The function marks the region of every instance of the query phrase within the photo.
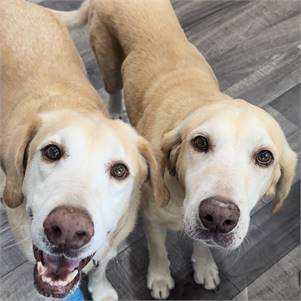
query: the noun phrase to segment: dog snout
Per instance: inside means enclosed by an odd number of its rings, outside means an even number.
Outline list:
[[[234,229],[238,222],[240,215],[240,211],[237,205],[232,202],[233,201],[228,200],[218,197],[214,197],[203,200],[199,207],[199,217],[204,227],[208,229],[223,233],[227,233]]]
[[[44,231],[50,243],[54,244],[53,245],[61,247],[65,249],[78,249],[87,244],[91,239],[94,233],[94,226],[92,221],[88,213],[82,208],[65,206],[61,206],[56,208],[52,211],[50,213],[44,222],[43,227],[44,227]]]

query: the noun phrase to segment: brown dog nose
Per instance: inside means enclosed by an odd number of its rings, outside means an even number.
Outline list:
[[[203,200],[199,207],[199,217],[202,223],[207,229],[211,230],[215,230],[222,233],[227,233],[231,231],[237,224],[240,216],[240,211],[238,207],[231,201],[226,200],[218,197],[213,197]]]
[[[85,210],[81,208],[64,206],[61,206],[54,209],[48,216],[44,222],[43,227],[44,227],[44,231],[50,243],[68,249],[79,249],[90,241],[94,233],[94,226],[91,219],[88,214]]]

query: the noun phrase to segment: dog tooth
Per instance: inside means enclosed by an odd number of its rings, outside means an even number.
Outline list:
[[[66,286],[68,283],[66,281],[60,280],[58,282],[59,287],[60,286]]]
[[[47,270],[48,269],[44,266],[43,265],[40,261],[37,263],[37,268],[39,275],[41,275],[45,274],[45,273]]]
[[[45,282],[51,285],[53,285],[54,282],[50,279],[52,278],[47,277],[43,275],[42,274],[42,278],[41,276],[43,282]]]
[[[44,282],[48,283],[49,282],[49,278],[43,275],[42,274],[42,278],[41,276],[43,282]]]
[[[44,275],[43,274],[44,272],[41,274],[41,278],[43,282],[47,283],[52,286],[65,286],[71,282],[76,276],[78,274],[78,270],[75,270],[69,274],[66,278],[65,280],[61,280],[53,281],[51,278]],[[38,269],[44,271],[44,269],[38,264]]]
[[[39,260],[39,262],[37,262],[37,270],[40,275],[42,274],[42,264]]]
[[[69,274],[65,280],[68,284],[69,283],[75,278],[78,273],[78,270],[77,269],[75,270],[71,273]]]

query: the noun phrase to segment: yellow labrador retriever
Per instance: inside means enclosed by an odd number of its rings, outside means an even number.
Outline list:
[[[55,12],[70,28],[83,25],[88,22],[91,44],[101,68],[107,91],[114,94],[123,86],[126,106],[131,122],[142,135],[150,141],[154,148],[163,153],[157,156],[164,172],[165,180],[171,194],[170,203],[164,208],[160,208],[148,200],[152,198],[151,189],[145,186],[145,203],[144,210],[146,235],[148,240],[150,259],[147,280],[147,284],[154,298],[167,298],[174,285],[169,268],[169,262],[165,245],[166,229],[183,230],[195,241],[192,259],[195,281],[208,289],[214,289],[220,283],[217,267],[208,247],[237,248],[242,242],[248,231],[251,210],[259,199],[270,192],[275,194],[275,212],[281,207],[291,187],[296,164],[296,154],[291,150],[279,125],[267,112],[243,100],[234,99],[222,93],[212,70],[204,58],[186,38],[168,0],[91,0],[83,3],[81,9],[71,12]]]
[[[87,265],[93,255],[95,260],[100,262],[99,267],[90,273],[89,286],[95,300],[100,300],[112,295],[116,299],[117,295],[105,277],[105,270],[108,260],[115,255],[117,246],[133,228],[139,202],[140,187],[148,178],[156,193],[155,198],[168,198],[168,193],[162,183],[158,166],[148,143],[131,128],[123,122],[109,119],[106,111],[97,93],[89,83],[81,66],[80,58],[64,25],[54,16],[45,9],[21,0],[12,0],[0,2],[0,58],[1,140],[0,157],[1,165],[6,175],[6,181],[3,198],[6,205],[10,224],[22,249],[29,259],[35,262],[34,275],[34,283],[41,295],[62,298],[69,294],[78,284],[81,270]]]

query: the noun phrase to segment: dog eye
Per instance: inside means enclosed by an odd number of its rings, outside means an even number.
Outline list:
[[[207,138],[203,136],[197,136],[191,140],[191,143],[195,150],[196,150],[200,152],[207,152],[209,149],[209,142]]]
[[[57,145],[51,144],[49,145],[48,145],[42,149],[42,153],[43,157],[51,161],[55,161],[60,160],[62,156],[62,152],[60,148]]]
[[[110,170],[110,175],[115,178],[120,180],[124,179],[129,175],[129,171],[126,165],[122,163],[117,163],[113,165]]]
[[[264,167],[268,166],[273,163],[274,159],[273,154],[268,150],[261,150],[255,154],[255,158],[256,164],[257,164]]]

